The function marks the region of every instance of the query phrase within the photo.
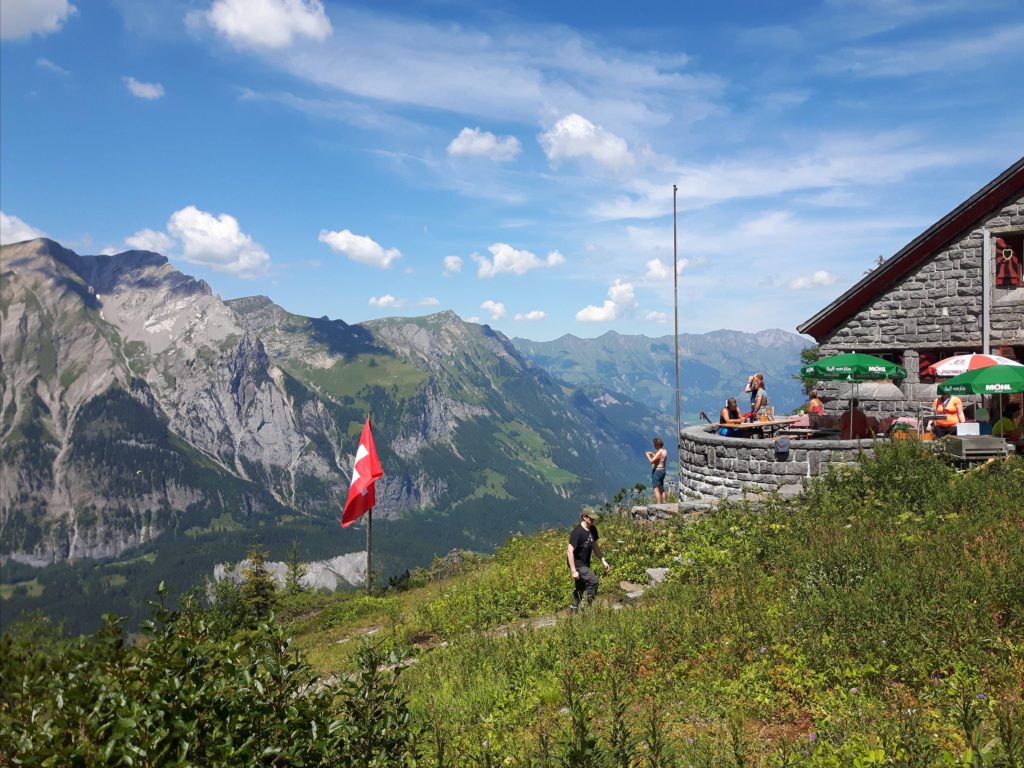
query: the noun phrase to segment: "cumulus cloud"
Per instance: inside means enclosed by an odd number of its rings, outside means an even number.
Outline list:
[[[630,167],[635,164],[635,159],[624,139],[594,124],[580,115],[574,113],[562,118],[551,129],[539,135],[539,141],[552,167],[557,168],[562,162],[572,159],[589,160],[606,169],[617,171]]]
[[[440,304],[440,300],[435,297],[425,297],[417,301],[417,306],[422,306],[426,307],[431,306],[436,306]]]
[[[354,261],[376,267],[387,269],[393,262],[401,257],[400,251],[396,248],[385,249],[371,238],[367,236],[357,235],[346,229],[334,232],[322,229],[319,234],[319,240],[327,245],[337,253],[341,253]]]
[[[665,312],[655,311],[651,310],[644,314],[644,319],[651,322],[662,324],[667,323],[669,319],[669,315]]]
[[[208,267],[216,271],[228,272],[243,277],[252,277],[264,273],[270,262],[270,257],[263,248],[248,235],[241,231],[238,220],[224,212],[218,216],[202,211],[193,206],[188,206],[173,213],[168,221],[167,232],[181,244],[181,258],[188,262]]]
[[[480,308],[490,313],[492,321],[500,320],[506,313],[506,309],[503,303],[487,300],[480,305]]]
[[[497,161],[506,161],[515,158],[521,151],[521,145],[518,139],[513,136],[499,138],[492,133],[482,131],[478,128],[471,128],[465,127],[448,145],[447,152],[451,157],[470,156],[481,156]]]
[[[446,256],[443,261],[444,265],[444,276],[446,276],[460,272],[463,265],[463,261],[461,257],[457,256]]]
[[[58,31],[66,20],[78,10],[66,0],[4,0],[0,5],[0,39],[16,39],[38,34],[43,35]]]
[[[609,299],[604,301],[602,306],[589,305],[578,311],[576,315],[577,321],[586,322],[604,322],[616,319],[618,316],[618,307],[614,302]]]
[[[609,298],[621,306],[628,308],[635,306],[635,297],[633,285],[617,278],[609,289],[608,294]]]
[[[123,80],[129,92],[136,97],[146,100],[155,100],[161,98],[165,95],[164,87],[158,83],[149,83],[140,81],[130,76],[124,76]]]
[[[404,300],[400,300],[389,294],[385,294],[379,297],[370,297],[369,302],[370,306],[385,307],[395,307],[404,306]]]
[[[529,251],[516,249],[506,243],[495,243],[488,248],[494,260],[474,253],[472,257],[479,265],[478,276],[482,278],[489,278],[501,273],[507,273],[522,275],[531,270],[544,267],[553,267],[564,263],[565,259],[557,250],[549,252],[545,259],[541,259]]]
[[[589,305],[580,310],[576,314],[576,320],[583,322],[605,322],[613,320],[632,314],[636,308],[635,292],[632,284],[617,278],[608,291],[608,297],[601,306]]]
[[[526,313],[518,313],[513,317],[517,321],[538,321],[543,319],[546,317],[546,313],[541,310],[533,310]]]
[[[206,23],[236,46],[269,49],[280,49],[290,46],[296,38],[300,37],[321,41],[330,36],[332,28],[321,0],[217,0],[208,11],[191,13],[187,18],[191,25]]]
[[[652,280],[663,280],[668,278],[671,274],[671,270],[664,262],[657,258],[646,261],[647,272],[645,278]]]
[[[144,229],[131,236],[125,238],[125,242],[131,249],[135,250],[150,251],[163,254],[167,253],[173,246],[173,239],[164,232],[155,231],[151,229]]]
[[[0,244],[7,244],[20,242],[46,236],[42,231],[38,230],[16,216],[10,215],[0,211]]]
[[[824,270],[819,270],[810,275],[798,277],[789,282],[790,289],[795,290],[802,290],[820,286],[825,286],[833,284],[839,280],[837,276]]]

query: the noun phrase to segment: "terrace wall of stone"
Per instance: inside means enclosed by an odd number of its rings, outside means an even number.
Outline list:
[[[699,425],[682,429],[679,440],[679,471],[680,497],[707,496],[721,497],[740,495],[745,491],[773,491],[785,486],[799,485],[804,479],[821,473],[833,462],[853,463],[861,453],[873,453],[874,440],[791,440],[789,453],[784,457],[776,456],[774,440],[720,436],[715,425]]]

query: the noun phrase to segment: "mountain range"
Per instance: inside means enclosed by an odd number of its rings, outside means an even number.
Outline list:
[[[222,302],[204,282],[179,272],[160,254],[135,250],[111,256],[81,256],[48,239],[2,246],[0,264],[0,536],[8,609],[65,604],[139,599],[160,577],[184,587],[212,569],[213,561],[239,559],[254,538],[281,559],[292,541],[307,560],[332,557],[364,547],[362,534],[337,527],[359,430],[371,412],[385,476],[378,486],[375,516],[383,522],[374,559],[386,573],[423,562],[455,546],[490,549],[512,533],[570,519],[572,508],[646,476],[641,453],[656,426],[656,414],[626,397],[565,384],[525,358],[508,338],[485,325],[465,322],[449,311],[421,318],[391,318],[358,325],[291,314],[263,296]]]
[[[800,366],[800,351],[813,343],[805,337],[777,328],[754,333],[720,330],[704,334],[679,334],[681,410],[685,421],[696,421],[702,409],[714,420],[728,397],[737,397],[743,405],[743,390],[750,375],[758,371],[765,374],[766,388],[776,410],[783,412],[795,409],[806,400],[801,384],[793,378]],[[538,342],[516,337],[513,342],[530,359],[561,380],[588,390],[598,389],[619,392],[662,414],[675,414],[675,343],[672,335],[653,338],[610,331],[596,338],[584,339],[568,334],[552,341]]]

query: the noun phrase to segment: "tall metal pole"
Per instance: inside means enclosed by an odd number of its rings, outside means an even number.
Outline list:
[[[372,595],[372,508],[367,511],[367,573],[366,580],[367,594]]]
[[[678,451],[681,429],[680,406],[680,382],[679,317],[678,279],[679,272],[678,261],[677,195],[677,185],[673,184],[673,229],[674,251],[673,265],[674,285],[675,355],[675,378],[676,382],[675,401],[676,431],[675,445]]]
[[[366,562],[367,566],[366,577],[366,583],[367,595],[372,595],[372,577],[373,573],[372,568],[372,506],[367,512],[367,542],[366,549],[367,555]],[[367,413],[367,421],[369,424],[372,432],[372,409]]]

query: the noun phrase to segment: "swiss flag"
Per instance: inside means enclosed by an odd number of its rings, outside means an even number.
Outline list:
[[[375,447],[371,431],[371,423],[368,417],[363,428],[355,459],[351,484],[341,521],[343,527],[350,526],[375,505],[375,481],[384,475]]]

